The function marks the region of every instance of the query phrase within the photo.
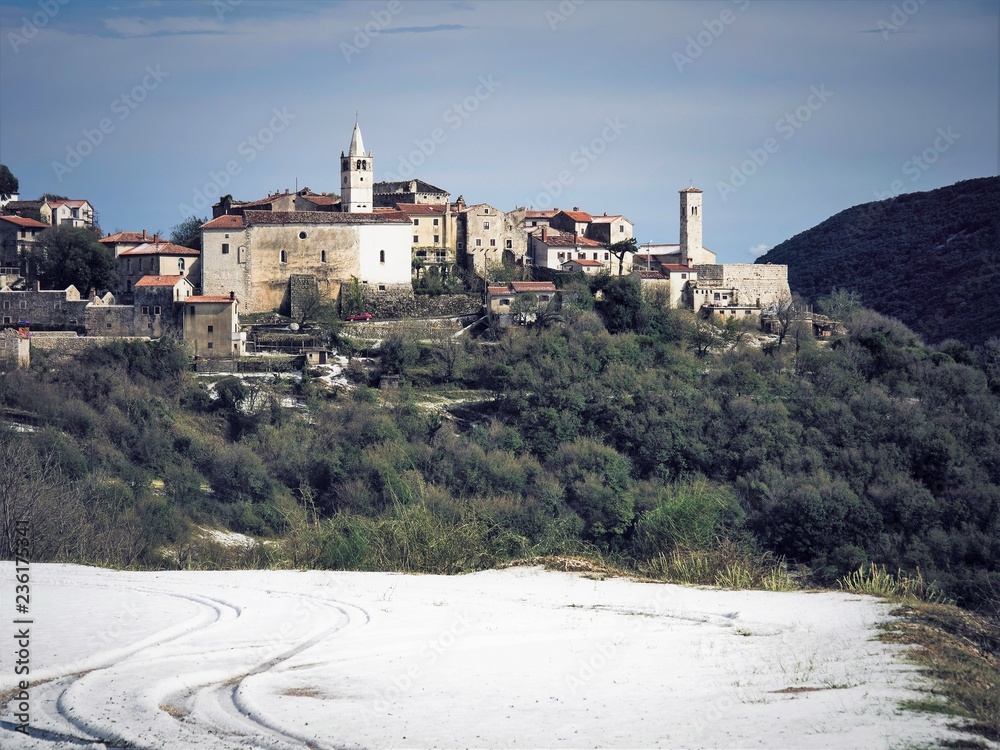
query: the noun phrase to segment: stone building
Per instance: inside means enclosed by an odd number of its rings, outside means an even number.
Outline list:
[[[589,262],[601,263],[601,269],[610,273],[617,272],[617,258],[612,256],[605,245],[581,235],[552,229],[543,226],[527,236],[530,247],[529,255],[533,266],[556,270],[563,270],[566,263],[570,261],[589,261],[578,269],[569,269],[576,270],[588,269],[597,274]],[[626,257],[624,267],[626,271],[631,271],[631,257]]]
[[[328,299],[337,299],[341,285],[356,279],[363,286],[366,299],[377,299],[380,294],[412,296],[411,275],[412,221],[400,211],[374,211],[373,206],[373,154],[364,150],[360,129],[356,123],[348,152],[341,155],[341,196],[338,210],[275,210],[275,203],[267,210],[242,208],[239,214],[222,214],[202,226],[202,290],[207,297],[235,293],[246,313],[290,308],[289,281],[292,275],[314,275],[319,291]]]
[[[459,261],[469,270],[485,278],[487,265],[501,263],[522,265],[528,252],[527,237],[521,228],[524,221],[525,209],[519,207],[507,213],[484,202],[468,206],[459,212],[457,250]]]
[[[25,277],[27,272],[27,253],[36,244],[38,233],[49,228],[47,224],[33,219],[14,215],[9,216],[0,216],[0,276],[8,276],[12,282],[15,277]]]
[[[183,303],[195,293],[195,288],[187,277],[176,275],[148,275],[141,278],[135,285],[133,311],[135,335],[144,335],[154,339],[173,332],[180,332]]]
[[[408,181],[386,182],[376,182],[373,186],[373,199],[375,207],[395,207],[398,203],[421,204],[441,204],[448,203],[450,194],[444,190],[418,179],[413,179]]]
[[[123,252],[148,242],[160,241],[155,236],[147,234],[144,229],[140,232],[118,232],[97,240],[111,252],[116,259]]]
[[[126,300],[130,300],[134,287],[146,276],[186,276],[196,290],[200,287],[200,251],[155,238],[147,242],[121,252],[117,258],[119,282],[119,289]]]
[[[551,304],[558,304],[558,290],[552,282],[512,282],[505,285],[488,286],[486,294],[486,306],[488,313],[502,325],[509,325],[515,322],[533,322],[539,310]],[[530,301],[518,311],[515,301],[519,298]],[[521,321],[513,320],[515,311],[521,317]]]
[[[600,243],[606,246],[621,241],[633,238],[633,224],[622,215],[609,215],[605,213],[601,216],[594,216],[575,207],[572,211],[557,210],[549,220],[549,226],[562,232],[579,235]]]
[[[44,199],[39,210],[42,221],[52,226],[66,226],[76,228],[92,228],[95,224],[95,212],[93,206],[86,200],[54,200]]]
[[[340,211],[341,197],[333,193],[325,193],[317,194],[306,187],[292,194],[287,188],[282,192],[278,191],[262,199],[254,201],[238,201],[233,199],[231,195],[224,196],[213,207],[213,219],[226,215],[241,215],[248,210],[289,211]]]
[[[397,203],[396,208],[412,222],[412,254],[414,261],[419,260],[425,266],[437,265],[444,266],[454,264],[457,258],[458,228],[459,213],[465,206],[461,203],[424,204],[408,203]]]
[[[185,341],[189,343],[196,357],[230,359],[245,355],[246,334],[240,331],[239,322],[239,303],[235,293],[227,295],[199,295],[188,297],[183,304],[183,336]]]

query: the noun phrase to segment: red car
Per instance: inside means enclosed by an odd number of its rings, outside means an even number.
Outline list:
[[[350,315],[347,318],[348,321],[364,322],[369,321],[373,318],[372,314],[368,312],[363,312]]]

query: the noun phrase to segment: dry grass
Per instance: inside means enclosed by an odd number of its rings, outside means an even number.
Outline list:
[[[541,566],[547,570],[567,572],[594,574],[606,577],[633,577],[634,574],[622,568],[615,567],[599,561],[579,556],[547,555],[514,560],[500,566],[500,568]]]
[[[906,654],[933,683],[925,699],[903,703],[905,709],[945,714],[959,719],[952,726],[956,729],[973,734],[994,742],[1000,741],[1000,623],[950,605],[911,601],[904,604],[892,613],[901,619],[883,625],[882,641],[916,646]],[[965,747],[983,747],[979,740],[973,739]]]

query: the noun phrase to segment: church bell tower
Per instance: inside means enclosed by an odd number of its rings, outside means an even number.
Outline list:
[[[372,213],[373,199],[373,160],[371,152],[365,155],[360,128],[356,121],[353,132],[348,154],[341,153],[341,212]]]
[[[702,190],[692,187],[680,191],[680,264],[686,266],[702,263]]]

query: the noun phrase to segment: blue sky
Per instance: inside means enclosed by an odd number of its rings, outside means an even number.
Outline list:
[[[721,0],[717,2],[564,0],[387,0],[368,3],[309,0],[3,0],[0,4],[0,159],[19,178],[24,199],[51,192],[92,201],[104,230],[168,231],[192,212],[205,217],[220,193],[252,200],[278,188],[338,191],[340,153],[349,143],[356,112],[379,180],[416,176],[470,202],[488,202],[506,211],[517,206],[573,208],[627,215],[640,242],[677,242],[679,190],[692,184],[704,190],[704,242],[726,262],[741,262],[854,204],[998,173],[999,3],[938,0]]]

